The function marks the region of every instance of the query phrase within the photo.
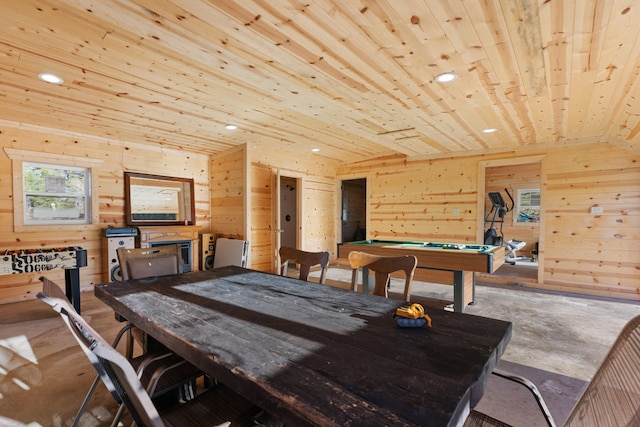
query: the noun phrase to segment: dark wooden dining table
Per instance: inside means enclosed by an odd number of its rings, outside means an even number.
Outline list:
[[[460,425],[482,396],[489,375],[503,353],[511,336],[512,326],[510,322],[441,310],[429,310],[433,327],[400,328],[392,315],[403,302],[247,269],[231,266],[212,270],[95,285],[95,295],[123,316],[167,347],[279,418],[288,426],[437,426]]]

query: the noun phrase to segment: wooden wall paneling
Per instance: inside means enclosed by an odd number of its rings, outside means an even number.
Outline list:
[[[106,227],[113,224],[125,224],[124,175],[122,170],[119,166],[114,168],[115,164],[105,164],[99,176],[100,182],[99,202],[100,206],[100,222]]]
[[[568,157],[550,156],[549,163],[550,168],[548,194],[554,207],[548,216],[549,236],[548,262],[545,272],[546,281],[555,286],[561,284],[577,291],[637,300],[640,251],[637,247],[640,240],[640,172],[637,156],[629,156],[628,152],[610,146],[606,147],[598,146],[581,157],[573,153]],[[591,213],[591,207],[600,207],[604,210],[602,214]],[[564,171],[572,165],[576,169],[572,174]]]
[[[335,232],[335,226],[340,219],[335,217],[335,181],[323,179],[319,177],[312,177],[302,180],[303,188],[302,195],[303,199],[302,206],[304,207],[303,216],[303,229],[301,230],[303,234],[303,245],[301,249],[314,252],[323,251],[329,251],[332,258],[336,257]]]
[[[101,228],[124,226],[124,170],[130,170],[176,176],[193,177],[196,182],[196,202],[198,209],[197,225],[208,229],[209,204],[208,179],[202,175],[208,176],[209,160],[207,155],[119,141],[40,128],[20,128],[0,126],[0,208],[0,250],[80,246],[87,250],[88,266],[80,269],[81,286],[86,291],[93,284],[102,282],[102,261]],[[99,214],[97,223],[84,226],[51,226],[44,232],[15,232],[13,228],[13,210],[12,171],[11,162],[4,152],[4,147],[49,154],[53,156],[61,155],[97,160],[102,162],[93,178],[98,181],[98,198]],[[42,287],[37,277],[43,274],[60,284],[64,284],[64,270],[53,270],[42,273],[0,275],[0,304],[33,298]]]
[[[399,239],[412,236],[427,240],[434,238],[445,240],[473,241],[483,232],[477,219],[483,219],[477,197],[478,178],[472,179],[478,164],[483,162],[488,168],[514,163],[525,170],[537,158],[540,163],[542,201],[546,214],[541,220],[539,238],[544,251],[544,258],[539,266],[539,283],[526,283],[541,288],[640,300],[640,173],[638,156],[609,143],[594,143],[554,148],[542,152],[530,151],[524,156],[508,153],[447,159],[404,161],[396,158],[375,160],[340,167],[337,178],[356,172],[370,177],[371,238]],[[448,221],[444,213],[455,204],[463,211],[471,211],[470,220]],[[604,207],[603,215],[590,214],[591,206]],[[430,221],[418,221],[419,215],[427,215]]]
[[[376,174],[371,176],[369,184],[371,191],[370,214],[370,237],[380,239],[461,242],[475,242],[476,212],[476,164],[466,157],[453,161],[446,159],[427,161],[399,161],[385,162],[374,168]],[[454,216],[454,208],[459,213]]]
[[[244,146],[238,149],[232,149],[211,157],[211,174],[210,183],[211,205],[211,216],[212,232],[218,237],[245,239],[245,198],[247,193],[246,184],[246,175],[248,167],[246,163],[246,150]]]
[[[263,271],[273,272],[273,237],[274,230],[273,217],[273,199],[274,195],[273,186],[273,172],[271,168],[254,162],[251,166],[251,182],[250,186],[251,208],[250,229],[251,227],[251,256],[252,268]]]
[[[293,156],[285,151],[270,149],[266,144],[251,144],[249,148],[252,161],[252,167],[260,169],[280,170],[280,175],[292,177],[300,179],[302,184],[301,196],[298,200],[299,205],[298,209],[301,220],[301,225],[298,238],[302,249],[312,251],[329,251],[334,258],[336,250],[335,224],[340,218],[335,215],[336,178],[337,163],[322,156],[322,149],[319,154],[310,152],[305,156]],[[266,176],[263,176],[261,185],[267,185]]]

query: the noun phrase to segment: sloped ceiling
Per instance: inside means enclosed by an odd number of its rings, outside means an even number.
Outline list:
[[[300,155],[312,154],[343,162],[395,154],[430,157],[607,140],[637,151],[640,144],[640,0],[485,0],[316,0],[303,2],[292,0],[112,0],[106,1],[66,0],[4,2],[0,23],[0,125],[26,125],[213,154],[247,142]],[[44,71],[57,73],[65,80],[61,86],[41,82],[35,76]],[[434,82],[435,75],[451,71],[458,73],[458,80],[445,84]],[[238,130],[225,130],[225,124],[237,124]],[[493,133],[482,133],[487,128],[498,129]]]

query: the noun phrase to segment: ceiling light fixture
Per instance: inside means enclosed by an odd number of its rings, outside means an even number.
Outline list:
[[[493,133],[497,131],[497,129],[495,128],[488,128],[481,131],[484,133]]]
[[[61,84],[65,81],[62,78],[54,74],[50,73],[41,73],[37,75],[39,79],[48,83],[57,84]]]
[[[447,83],[455,80],[459,77],[456,73],[452,72],[447,72],[438,75],[435,77],[435,81],[441,83]]]
[[[321,150],[318,148],[314,148],[310,150],[313,152],[318,152]]]
[[[227,124],[225,127],[225,129],[230,130],[235,130],[239,127],[238,126],[231,124]]]

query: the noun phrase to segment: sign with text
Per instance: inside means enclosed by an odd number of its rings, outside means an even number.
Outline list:
[[[77,256],[77,252],[82,248],[72,247],[65,248],[56,248],[33,250],[27,250],[7,251],[2,255],[0,255],[0,275],[27,273],[39,272],[57,269],[70,269],[79,267]]]

